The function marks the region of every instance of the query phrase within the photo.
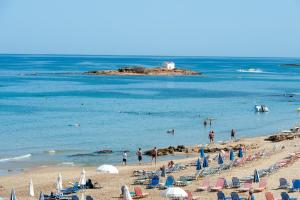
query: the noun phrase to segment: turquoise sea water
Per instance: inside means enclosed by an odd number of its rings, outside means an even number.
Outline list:
[[[281,129],[290,128],[300,121],[300,113],[296,111],[300,104],[300,67],[284,67],[280,64],[291,63],[300,63],[300,59],[292,58],[245,58],[223,57],[160,57],[120,56],[66,56],[16,55],[0,55],[0,170],[14,169],[47,164],[58,164],[64,162],[71,162],[75,164],[96,165],[103,163],[120,163],[123,150],[129,150],[129,162],[136,162],[135,151],[139,146],[144,150],[153,148],[154,146],[163,147],[171,145],[207,143],[209,127],[203,128],[203,119],[210,117],[216,118],[212,126],[216,133],[216,141],[229,139],[231,128],[236,128],[239,137],[246,137],[272,133]],[[142,65],[148,67],[160,66],[163,61],[173,61],[180,67],[202,72],[202,76],[187,77],[179,76],[156,77],[136,76],[86,76],[79,73],[91,70],[116,69],[125,65]],[[102,149],[111,149],[115,153],[107,155],[70,156],[76,154],[87,154]],[[262,114],[255,113],[253,108],[256,103],[268,105],[270,112]],[[166,130],[173,128],[177,130],[174,136],[166,134]],[[242,71],[250,68],[260,69],[252,73]],[[70,126],[79,123],[80,127]],[[293,94],[292,98],[284,94]],[[55,150],[55,153],[49,153],[50,150]]]

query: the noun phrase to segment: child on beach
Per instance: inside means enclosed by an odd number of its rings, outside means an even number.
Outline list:
[[[142,152],[140,147],[137,152],[136,153],[136,154],[138,157],[139,164],[141,164],[142,158]]]
[[[123,153],[123,165],[126,165],[127,163],[127,154],[125,150]]]
[[[151,154],[152,156],[152,163],[154,158],[155,161],[155,165],[156,165],[157,155],[158,151],[157,153],[157,149],[155,146],[154,149],[153,149]]]

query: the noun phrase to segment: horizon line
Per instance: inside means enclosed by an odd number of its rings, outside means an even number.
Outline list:
[[[89,57],[96,56],[105,56],[109,57],[116,56],[123,57],[121,56],[128,57],[214,57],[241,58],[293,58],[300,59],[300,57],[290,56],[237,56],[227,55],[222,56],[218,55],[218,56],[209,55],[204,56],[206,55],[149,55],[143,54],[139,55],[129,54],[85,54],[75,54],[69,53],[71,54],[65,53],[0,53],[0,55],[7,55],[16,56],[20,55],[20,56],[24,55],[29,56],[66,56],[66,57],[83,56]]]

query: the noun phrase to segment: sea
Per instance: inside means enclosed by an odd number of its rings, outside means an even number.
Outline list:
[[[225,141],[230,139],[231,128],[236,128],[238,138],[250,137],[270,134],[293,127],[300,122],[300,112],[296,110],[300,105],[300,67],[284,66],[289,63],[300,63],[300,58],[263,58],[241,57],[173,57],[151,56],[100,56],[66,55],[7,55],[0,55],[0,174],[21,171],[28,168],[49,165],[80,166],[97,166],[103,164],[120,164],[122,159],[122,151],[128,151],[128,163],[137,163],[136,151],[138,147],[144,151],[149,149],[181,145],[198,145],[208,143],[208,132],[213,129],[216,135],[216,141]],[[83,72],[98,70],[112,70],[127,66],[159,67],[166,61],[174,61],[177,67],[202,72],[201,76],[100,76],[84,75]],[[253,109],[256,104],[265,105],[270,109],[268,113],[258,113]],[[205,127],[202,122],[208,118],[212,118],[212,124]],[[94,152],[111,149],[112,153],[102,154]],[[176,134],[166,134],[169,129],[174,129]],[[172,155],[158,159],[176,159]],[[150,161],[148,157],[144,155],[144,161]]]

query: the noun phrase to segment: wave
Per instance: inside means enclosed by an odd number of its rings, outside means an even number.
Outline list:
[[[258,69],[252,68],[248,68],[250,69],[241,69],[237,70],[238,72],[251,73],[264,73],[264,71],[260,69],[256,68]]]
[[[19,160],[26,159],[32,156],[32,154],[24,154],[26,155],[16,156],[17,157],[4,158],[0,159],[0,162],[4,162],[15,161]]]

